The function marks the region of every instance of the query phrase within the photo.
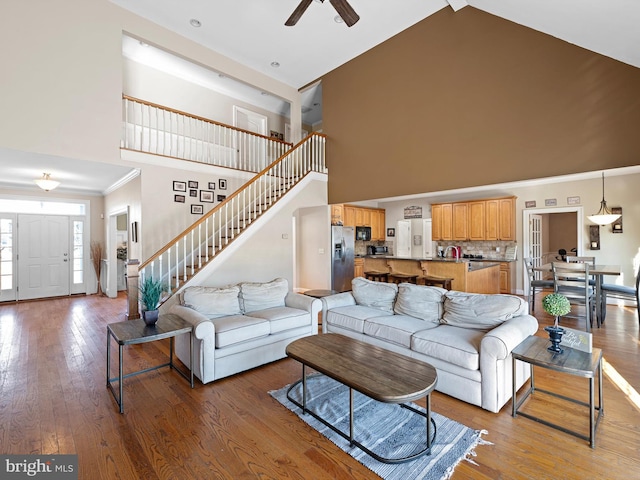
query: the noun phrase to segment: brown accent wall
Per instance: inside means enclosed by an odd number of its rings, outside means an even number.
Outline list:
[[[328,135],[327,158],[329,169],[329,203],[339,203],[437,191],[634,165],[640,164],[640,69],[622,63],[467,6],[458,12],[446,8],[333,71],[323,77],[323,132]]]

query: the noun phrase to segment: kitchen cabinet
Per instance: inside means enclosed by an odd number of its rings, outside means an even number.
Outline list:
[[[468,226],[469,224],[468,236],[469,240],[485,240],[485,232],[486,228],[485,223],[485,216],[486,202],[484,201],[468,202]]]
[[[512,262],[501,262],[500,265],[499,277],[500,291],[501,294],[512,294],[511,282],[512,276],[511,272],[512,266]]]
[[[380,209],[371,210],[371,219],[372,241],[384,241],[386,238],[386,226],[385,211]]]
[[[356,208],[351,206],[344,205],[343,208],[344,222],[344,226],[351,226],[355,227],[356,225]]]
[[[354,278],[360,277],[364,277],[364,258],[355,258],[354,261]]]
[[[331,205],[331,225],[343,225],[344,223],[343,212],[343,207],[340,203],[336,205]]]
[[[432,205],[433,233],[433,240],[440,241],[444,240],[463,241],[469,240],[476,241],[494,240],[515,241],[515,197],[502,198]]]
[[[453,209],[451,204],[432,204],[432,240],[453,240],[452,223]]]
[[[468,203],[454,203],[452,206],[452,240],[457,241],[464,241],[469,239],[468,232]]]

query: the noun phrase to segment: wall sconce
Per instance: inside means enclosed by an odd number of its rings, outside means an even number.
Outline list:
[[[50,179],[50,173],[43,173],[43,178],[35,179],[34,181],[39,187],[45,191],[49,191],[54,189],[61,183]]]

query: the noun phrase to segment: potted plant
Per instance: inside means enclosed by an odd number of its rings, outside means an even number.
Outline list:
[[[155,324],[158,318],[158,309],[163,290],[164,290],[163,283],[159,280],[154,279],[152,276],[146,276],[139,288],[140,294],[140,298],[142,309],[142,316],[146,324],[151,326]]]
[[[569,300],[564,295],[557,293],[553,293],[545,296],[542,301],[543,309],[549,314],[555,317],[554,325],[545,327],[544,330],[548,332],[552,344],[547,350],[557,353],[562,353],[563,349],[560,346],[561,338],[565,331],[562,327],[559,326],[559,317],[568,314],[571,308]]]

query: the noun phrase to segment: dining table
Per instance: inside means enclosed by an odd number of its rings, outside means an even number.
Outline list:
[[[589,275],[594,276],[595,286],[596,308],[596,318],[598,327],[604,322],[606,315],[606,302],[602,301],[604,300],[602,291],[603,277],[607,275],[618,276],[621,274],[621,265],[597,264],[594,265],[589,265]],[[533,271],[548,272],[552,272],[552,263],[547,263],[542,265],[533,267]],[[555,262],[559,264],[563,262]]]

